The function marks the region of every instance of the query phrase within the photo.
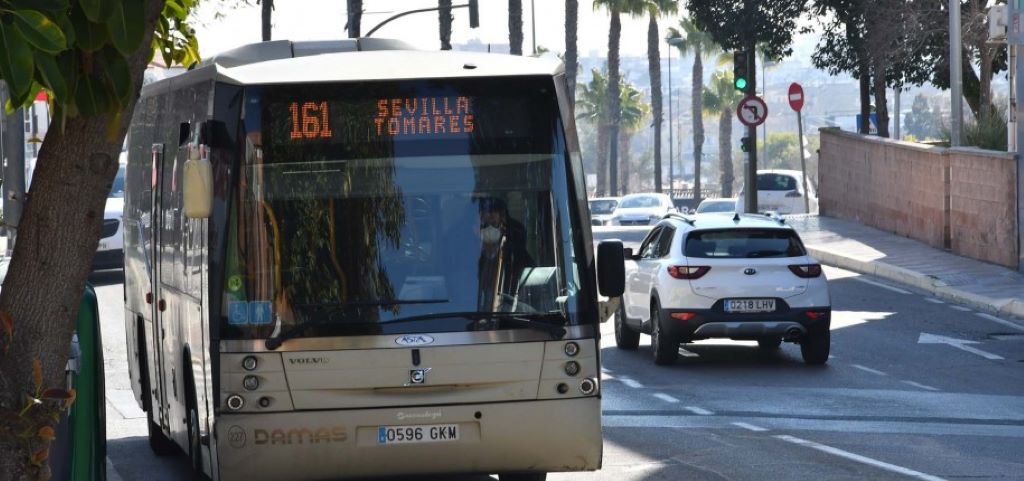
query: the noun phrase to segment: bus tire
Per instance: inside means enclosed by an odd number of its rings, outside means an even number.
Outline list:
[[[499,481],[546,481],[546,473],[507,473],[505,474],[499,474]]]
[[[197,481],[204,481],[208,479],[203,472],[203,467],[202,444],[201,445],[197,397],[194,380],[192,373],[191,366],[188,361],[191,357],[190,350],[186,349],[184,353],[184,359],[186,363],[183,367],[186,378],[186,416],[188,444],[187,454],[188,454],[193,473],[193,479]]]

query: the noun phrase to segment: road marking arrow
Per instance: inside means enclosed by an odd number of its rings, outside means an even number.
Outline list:
[[[920,344],[947,344],[958,349],[978,355],[990,360],[1003,360],[1004,358],[995,354],[989,353],[969,346],[966,344],[978,344],[978,341],[973,341],[942,336],[921,332],[918,342]]]

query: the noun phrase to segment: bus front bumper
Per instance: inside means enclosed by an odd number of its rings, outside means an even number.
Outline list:
[[[215,426],[220,480],[328,480],[364,477],[422,474],[487,474],[513,472],[553,472],[595,470],[600,468],[602,451],[600,399],[596,397],[470,405],[221,415]],[[403,444],[380,444],[379,427],[458,424],[459,439],[454,441],[426,442]]]

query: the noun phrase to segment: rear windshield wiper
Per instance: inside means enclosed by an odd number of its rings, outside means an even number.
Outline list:
[[[281,346],[285,341],[295,337],[310,327],[334,323],[333,318],[333,313],[351,307],[385,306],[400,305],[441,303],[448,302],[448,299],[424,299],[420,300],[390,300],[368,301],[358,301],[334,304],[301,304],[294,307],[304,310],[322,311],[329,315],[312,319],[303,320],[286,331],[265,340],[266,349],[274,350]]]
[[[492,319],[522,327],[534,329],[548,333],[556,340],[564,337],[566,333],[565,325],[566,319],[563,313],[559,311],[530,313],[518,312],[499,312],[468,311],[460,312],[437,313],[405,317],[383,322],[381,324],[387,324],[413,322],[425,320],[456,317],[477,321]],[[557,321],[561,324],[554,324],[546,321]],[[467,328],[474,326],[475,322],[468,324]]]

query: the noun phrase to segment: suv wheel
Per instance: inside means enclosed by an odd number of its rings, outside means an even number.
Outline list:
[[[826,330],[823,332],[805,335],[800,342],[802,356],[805,363],[811,365],[822,365],[827,362],[830,350],[830,331]]]
[[[782,337],[767,337],[765,338],[761,338],[757,340],[759,348],[766,351],[776,350],[780,348],[782,341]]]
[[[617,347],[624,350],[636,350],[639,344],[640,334],[627,325],[626,320],[624,301],[620,300],[619,307],[614,316],[615,339]]]
[[[651,305],[652,341],[652,348],[655,364],[660,365],[669,365],[675,363],[678,357],[679,345],[678,341],[670,338],[664,331],[661,325],[661,320],[660,307],[656,300]]]

